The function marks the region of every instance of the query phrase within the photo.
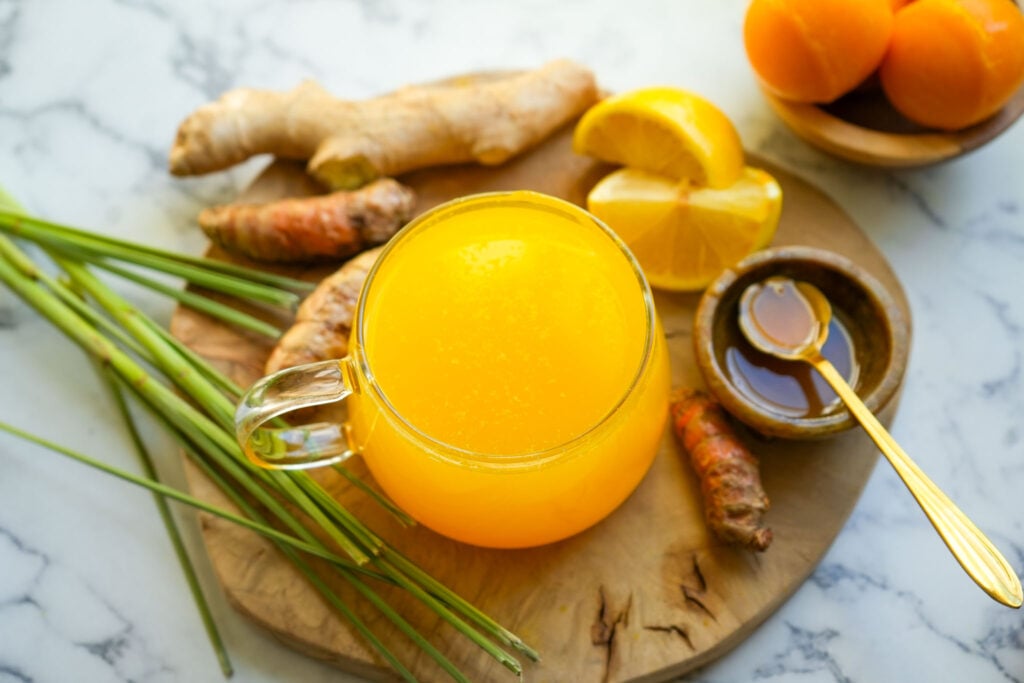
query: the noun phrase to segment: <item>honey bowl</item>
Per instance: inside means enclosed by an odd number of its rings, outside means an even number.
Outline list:
[[[705,291],[698,306],[693,334],[697,364],[709,389],[729,412],[753,429],[767,436],[795,439],[821,439],[849,429],[857,424],[823,379],[806,363],[777,360],[753,348],[744,338],[738,322],[740,296],[751,285],[779,275],[810,283],[820,289],[832,304],[833,316],[823,354],[833,363],[875,415],[884,410],[897,393],[906,367],[910,334],[909,322],[891,295],[876,278],[848,258],[826,250],[802,246],[786,246],[759,251],[721,274]]]

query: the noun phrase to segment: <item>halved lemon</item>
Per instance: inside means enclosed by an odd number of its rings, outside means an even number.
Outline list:
[[[621,237],[634,254],[652,286],[675,291],[696,291],[704,288],[725,269],[735,264],[751,253],[768,245],[778,225],[782,202],[782,189],[771,175],[760,169],[745,167],[736,183],[722,189],[702,188],[637,169],[620,169],[603,178],[589,194],[587,200],[588,209]]]
[[[678,180],[688,179],[695,184],[719,188],[728,187],[739,179],[744,165],[742,145],[736,129],[722,111],[705,99],[693,93],[669,87],[656,87],[636,90],[607,98],[589,109],[580,120],[574,132],[573,146],[577,153],[589,155],[608,162],[644,170]]]

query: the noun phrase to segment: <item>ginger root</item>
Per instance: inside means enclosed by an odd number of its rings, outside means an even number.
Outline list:
[[[380,176],[394,176],[417,168],[473,161],[489,165],[498,164],[532,146],[592,105],[599,97],[592,72],[568,60],[555,60],[536,70],[498,78],[468,76],[433,85],[412,86],[372,99],[356,101],[339,100],[311,81],[285,93],[239,88],[196,110],[180,126],[170,154],[170,171],[176,175],[195,175],[223,169],[257,154],[268,153],[287,158],[309,159],[308,171],[328,187],[351,189]]]
[[[688,453],[693,467],[700,481],[706,520],[713,533],[726,542],[741,544],[753,550],[764,551],[772,541],[772,531],[762,524],[762,518],[769,506],[769,500],[762,487],[757,460],[743,444],[727,422],[725,412],[717,402],[703,391],[681,390],[674,393],[671,402],[671,414],[674,431]]]
[[[348,341],[354,319],[357,302],[364,280],[384,247],[376,247],[360,254],[347,262],[331,275],[323,279],[317,287],[300,305],[293,325],[278,341],[265,366],[265,375],[285,368],[318,361],[344,357],[348,352]]]
[[[198,216],[199,225],[211,240],[230,252],[241,254],[257,261],[287,263],[339,260],[386,241],[412,216],[416,197],[412,190],[390,178],[382,178],[355,191],[339,191],[320,196],[284,199],[263,204],[239,204],[206,208]]]

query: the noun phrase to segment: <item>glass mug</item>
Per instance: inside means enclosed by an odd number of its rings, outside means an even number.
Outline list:
[[[534,546],[566,538],[602,520],[634,491],[653,461],[668,414],[669,364],[664,338],[648,284],[630,252],[614,233],[584,210],[563,200],[525,191],[474,195],[448,202],[418,217],[391,239],[367,276],[358,304],[347,357],[286,369],[258,381],[241,401],[236,416],[238,438],[250,460],[269,468],[302,468],[334,463],[360,453],[377,482],[392,500],[422,524],[443,535],[474,545],[505,548]],[[264,423],[291,411],[345,399],[346,422],[274,428]]]

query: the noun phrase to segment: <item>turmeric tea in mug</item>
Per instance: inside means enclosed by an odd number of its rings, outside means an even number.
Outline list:
[[[420,523],[451,538],[482,546],[525,548],[572,536],[604,518],[635,489],[653,460],[667,416],[669,369],[664,341],[647,282],[627,249],[606,227],[577,206],[533,192],[475,195],[443,205],[419,218],[394,237],[369,275],[361,296],[348,357],[335,363],[340,395],[349,401],[345,446],[333,449],[339,458],[358,451],[385,492]],[[281,464],[262,457],[263,464],[286,467],[293,460],[320,462],[329,449],[317,453],[289,452]],[[290,395],[301,394],[303,368],[289,370]]]

